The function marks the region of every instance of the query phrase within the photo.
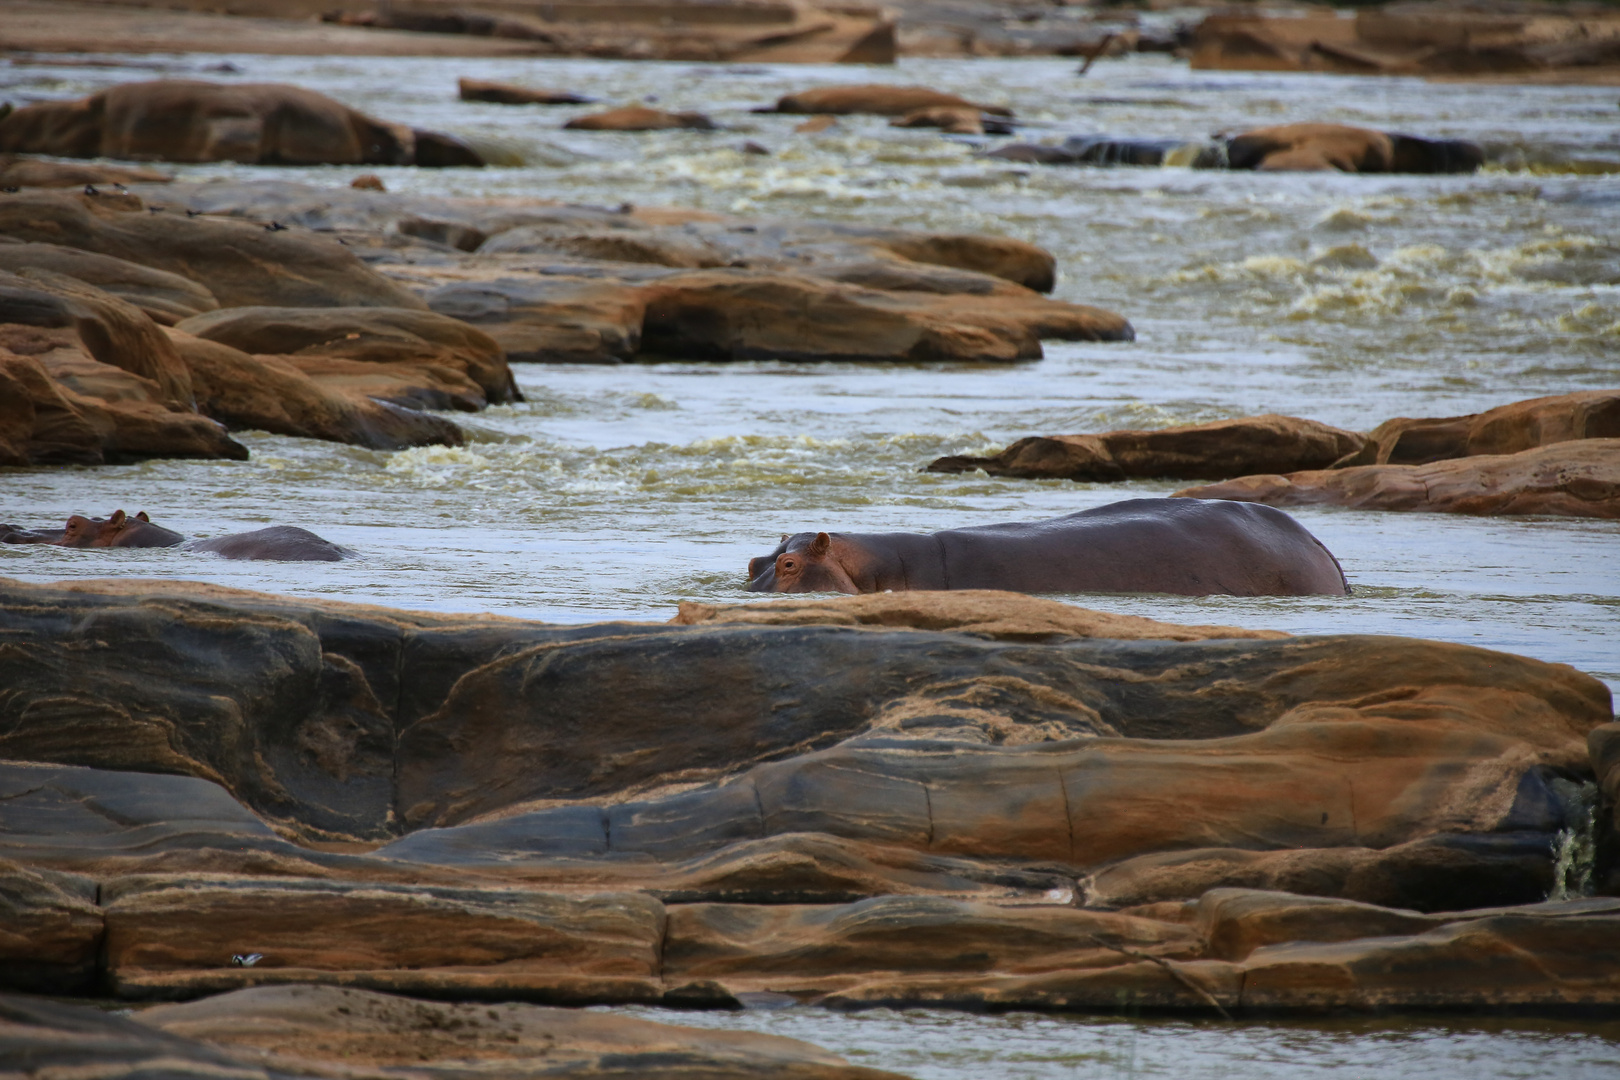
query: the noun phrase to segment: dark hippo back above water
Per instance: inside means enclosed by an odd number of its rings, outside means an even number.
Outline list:
[[[1044,521],[996,524],[926,533],[850,534],[805,532],[785,537],[770,556],[750,560],[748,591],[869,593],[890,590],[996,589],[1035,593],[1094,592],[1145,592],[1190,595],[1345,595],[1350,591],[1336,559],[1312,534],[1287,514],[1261,505],[1169,498],[1129,500]]]
[[[211,552],[228,559],[283,561],[339,561],[357,556],[355,552],[328,541],[308,530],[294,526],[272,526],[261,529],[209,539],[188,541],[182,546],[182,550]]]

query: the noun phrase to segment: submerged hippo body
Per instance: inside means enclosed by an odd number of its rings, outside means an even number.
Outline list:
[[[1337,560],[1311,533],[1284,512],[1252,513],[1235,509],[1271,510],[1261,505],[1190,499],[1134,499],[1045,521],[997,524],[922,534],[837,534],[805,532],[785,537],[772,555],[750,561],[748,591],[865,593],[895,590],[994,589],[1036,593],[1097,592],[1152,592],[1188,595],[1346,595],[1349,589]]]
[[[0,525],[0,543],[19,544],[39,543],[78,548],[177,548],[181,550],[209,552],[228,559],[276,561],[336,561],[357,557],[357,553],[332,543],[307,530],[292,526],[276,526],[210,539],[188,540],[184,535],[153,523],[144,511],[132,516],[119,509],[107,518],[69,517],[64,530],[30,530],[11,525]]]

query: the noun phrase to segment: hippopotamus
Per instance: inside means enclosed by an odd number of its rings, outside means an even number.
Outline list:
[[[1347,595],[1350,589],[1338,562],[1322,543],[1288,514],[1257,504],[1174,498],[1144,498],[1124,501],[1044,521],[994,524],[926,533],[855,534],[812,532],[785,535],[771,555],[750,560],[748,592],[868,592],[913,590],[994,589],[1036,593],[1095,592],[1151,592],[1190,595]]]
[[[292,526],[275,526],[209,539],[188,539],[182,534],[153,523],[144,510],[131,517],[119,509],[107,518],[87,518],[77,514],[69,517],[64,530],[30,530],[0,524],[0,543],[40,543],[79,548],[174,548],[215,553],[226,559],[278,561],[335,561],[356,557],[356,553],[326,540],[305,529]]]

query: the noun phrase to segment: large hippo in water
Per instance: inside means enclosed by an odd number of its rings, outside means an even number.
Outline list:
[[[1045,521],[996,524],[931,533],[852,534],[807,532],[786,536],[771,555],[750,560],[749,592],[821,592],[868,593],[892,590],[997,589],[1034,593],[1099,592],[1151,592],[1190,595],[1345,595],[1350,591],[1338,562],[1322,543],[1290,516],[1261,505],[1205,500],[1160,498],[1128,500]]]
[[[0,543],[39,543],[78,548],[179,548],[183,550],[212,552],[228,559],[278,561],[338,561],[355,556],[354,552],[332,543],[307,530],[292,526],[276,526],[210,539],[187,539],[184,535],[153,523],[144,510],[132,516],[119,509],[107,518],[89,518],[79,515],[70,516],[63,530],[28,530],[0,524]]]

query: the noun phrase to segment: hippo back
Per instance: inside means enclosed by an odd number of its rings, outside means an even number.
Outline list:
[[[213,552],[226,559],[281,561],[339,561],[357,556],[354,552],[330,542],[307,530],[293,526],[270,526],[262,529],[210,539],[190,541],[185,546],[185,550]]]
[[[1345,595],[1349,589],[1335,557],[1307,530],[1287,514],[1261,504],[1166,498],[1129,500],[1041,522],[1003,524],[948,530],[935,534],[943,549],[948,589],[1002,589],[1027,592],[1152,592],[1188,595]]]

